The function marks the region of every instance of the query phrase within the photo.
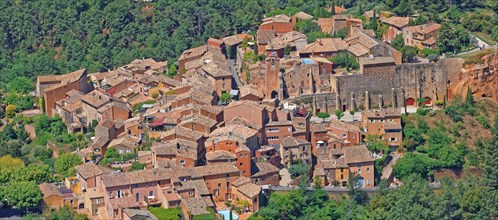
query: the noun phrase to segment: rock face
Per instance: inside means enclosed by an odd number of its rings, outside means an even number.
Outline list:
[[[467,65],[462,69],[460,73],[458,82],[454,89],[454,93],[465,97],[467,90],[468,86],[472,87],[472,92],[475,98],[488,98],[498,103],[498,53],[486,55],[481,58],[484,61],[483,64],[473,64]]]

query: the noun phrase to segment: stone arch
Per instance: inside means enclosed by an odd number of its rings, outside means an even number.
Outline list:
[[[415,106],[415,102],[416,103],[414,98],[408,98],[405,100],[406,106]]]
[[[271,92],[271,99],[279,98],[278,97],[278,92],[274,90]]]
[[[431,106],[432,104],[432,99],[428,97],[424,97],[425,101],[423,104],[427,106]]]

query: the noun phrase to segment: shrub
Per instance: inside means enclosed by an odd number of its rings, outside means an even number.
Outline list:
[[[422,52],[424,56],[424,57],[428,57],[430,55],[438,55],[439,53],[439,51],[437,50],[433,50],[428,48],[424,48],[422,51]]]
[[[435,105],[440,107],[444,106],[444,100],[436,100]]]
[[[315,115],[317,115],[317,117],[322,118],[322,119],[330,117],[330,114],[326,112],[319,112]]]
[[[6,116],[10,118],[14,117],[16,112],[16,106],[12,104],[9,104],[6,108]]]
[[[477,115],[476,119],[482,126],[488,129],[490,128],[489,122],[488,122],[487,118],[483,115],[482,114],[478,116]]]
[[[416,112],[418,115],[425,116],[427,112],[427,110],[423,108],[418,108]]]

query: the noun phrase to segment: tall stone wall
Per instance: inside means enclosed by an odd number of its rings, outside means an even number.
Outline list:
[[[405,101],[409,98],[416,100],[418,98],[429,98],[434,102],[437,100],[443,100],[447,91],[447,73],[441,65],[432,63],[426,64],[404,64],[396,66],[395,72],[386,71],[386,73],[370,74],[363,74],[340,76],[334,76],[331,80],[332,87],[331,90],[338,92],[337,106],[343,110],[349,110],[353,108],[362,109],[366,109],[393,106],[394,107],[401,107],[405,105]]]

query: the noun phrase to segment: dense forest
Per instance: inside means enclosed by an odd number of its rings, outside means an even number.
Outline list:
[[[498,10],[497,2],[490,0],[457,0],[439,1],[417,0],[379,0],[375,1],[359,0],[313,0],[309,1],[299,0],[195,0],[172,1],[160,0],[150,2],[123,0],[39,0],[35,1],[0,1],[0,84],[4,84],[21,75],[31,79],[40,74],[64,73],[86,67],[90,72],[104,70],[125,64],[136,58],[150,58],[173,61],[186,49],[203,44],[210,37],[221,37],[236,33],[247,32],[254,32],[264,15],[270,15],[278,13],[292,14],[298,11],[304,11],[316,16],[322,16],[323,8],[333,5],[340,5],[350,9],[348,13],[357,14],[373,8],[377,10],[390,10],[400,15],[405,15],[418,13],[425,19],[441,20],[455,17],[457,21],[464,16],[466,11],[484,9],[489,11]],[[488,13],[483,20],[467,19],[466,24],[480,30],[483,26],[485,32],[493,33],[487,22],[493,22],[493,17]],[[475,27],[471,24],[481,21],[485,23]]]

